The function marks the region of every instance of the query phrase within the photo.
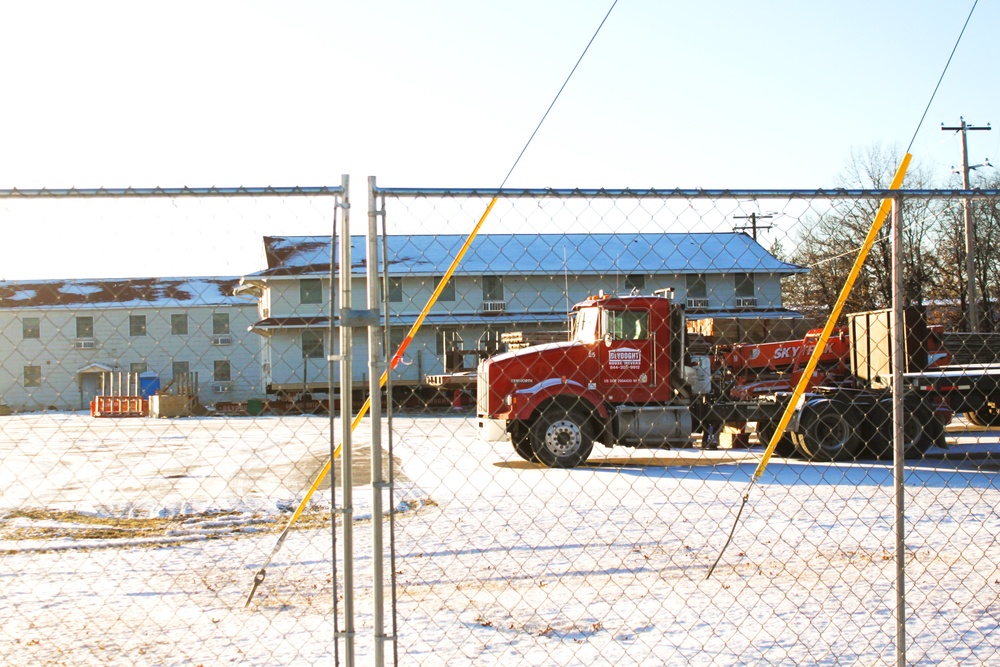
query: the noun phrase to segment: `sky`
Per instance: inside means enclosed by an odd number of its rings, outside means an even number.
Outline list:
[[[60,2],[5,3],[0,36],[6,103],[0,106],[0,188],[340,185],[342,174],[350,175],[354,200],[364,202],[364,184],[371,175],[384,187],[499,187],[606,14],[614,0],[367,2]],[[507,187],[809,189],[836,186],[852,152],[877,145],[911,150],[915,160],[944,185],[961,161],[961,137],[940,125],[1000,123],[1000,90],[994,83],[1000,1],[980,0],[921,128],[916,129],[974,2],[844,0],[838,3],[619,0],[508,180]],[[0,279],[239,274],[261,269],[261,235],[328,233],[323,216],[278,213],[234,219],[230,208],[161,225],[155,207],[96,212],[93,204],[0,203],[5,242],[0,250]],[[1000,131],[969,133],[970,162],[1000,157]],[[116,231],[95,233],[97,219]]]

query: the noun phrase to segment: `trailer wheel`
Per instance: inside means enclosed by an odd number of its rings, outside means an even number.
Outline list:
[[[996,403],[991,402],[986,404],[982,407],[975,411],[966,413],[967,419],[973,424],[978,426],[991,427],[1000,426],[1000,410],[996,407]]]
[[[793,440],[800,453],[808,460],[818,462],[845,461],[857,458],[862,444],[857,429],[860,420],[856,418],[852,409],[846,404],[822,398],[807,402],[803,407],[800,421],[799,432],[793,434]]]
[[[789,458],[793,457],[798,453],[790,432],[786,430],[776,447],[774,453],[778,456],[785,458]],[[758,434],[761,446],[768,446],[776,430],[777,423],[770,421],[762,421],[758,423]]]
[[[592,450],[594,442],[593,428],[588,419],[578,411],[569,409],[556,405],[552,405],[544,410],[530,429],[530,441],[535,460],[548,467],[559,468],[573,468],[586,460]]]
[[[904,404],[904,459],[921,458],[935,442],[935,432],[939,428],[932,409],[923,402],[906,400]],[[891,459],[893,455],[893,444],[894,436],[892,418],[893,405],[891,397],[879,401],[867,419],[873,424],[874,428],[867,449],[878,459]]]

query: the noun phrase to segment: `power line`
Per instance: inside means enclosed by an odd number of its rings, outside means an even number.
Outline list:
[[[921,117],[918,123],[912,138],[905,152],[909,154],[916,139],[918,133],[942,82],[960,43],[979,0],[975,0],[971,9],[950,54],[948,59]]]
[[[554,106],[582,60],[604,25],[617,3],[617,0],[614,1],[594,33],[550,104],[511,167],[501,184],[500,189],[502,190],[522,157]]]

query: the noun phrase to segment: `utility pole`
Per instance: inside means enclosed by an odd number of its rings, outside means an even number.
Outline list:
[[[750,213],[752,214],[742,216],[738,215],[734,216],[734,219],[749,219],[751,222],[749,226],[738,227],[734,227],[732,231],[744,231],[751,228],[752,234],[752,238],[755,242],[757,239],[757,230],[760,229],[766,230],[772,228],[769,226],[758,226],[757,221],[760,219],[770,219],[774,217],[772,214],[768,214],[764,215],[756,213]]]
[[[966,269],[967,279],[967,314],[969,328],[974,332],[979,330],[978,300],[976,291],[975,248],[975,228],[969,198],[964,198],[963,203],[964,224],[965,230]],[[942,123],[941,130],[946,131],[960,131],[962,135],[962,161],[963,190],[970,190],[969,170],[976,167],[969,167],[967,141],[967,131],[974,130],[991,130],[990,124],[983,126],[975,126],[965,123],[964,117],[960,117],[960,125],[947,127]]]

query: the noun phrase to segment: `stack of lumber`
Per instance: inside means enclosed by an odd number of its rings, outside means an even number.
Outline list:
[[[505,333],[501,333],[501,341],[506,344],[509,350],[516,350],[535,345],[553,342],[564,342],[568,340],[568,333],[564,330],[559,331],[520,331]]]

